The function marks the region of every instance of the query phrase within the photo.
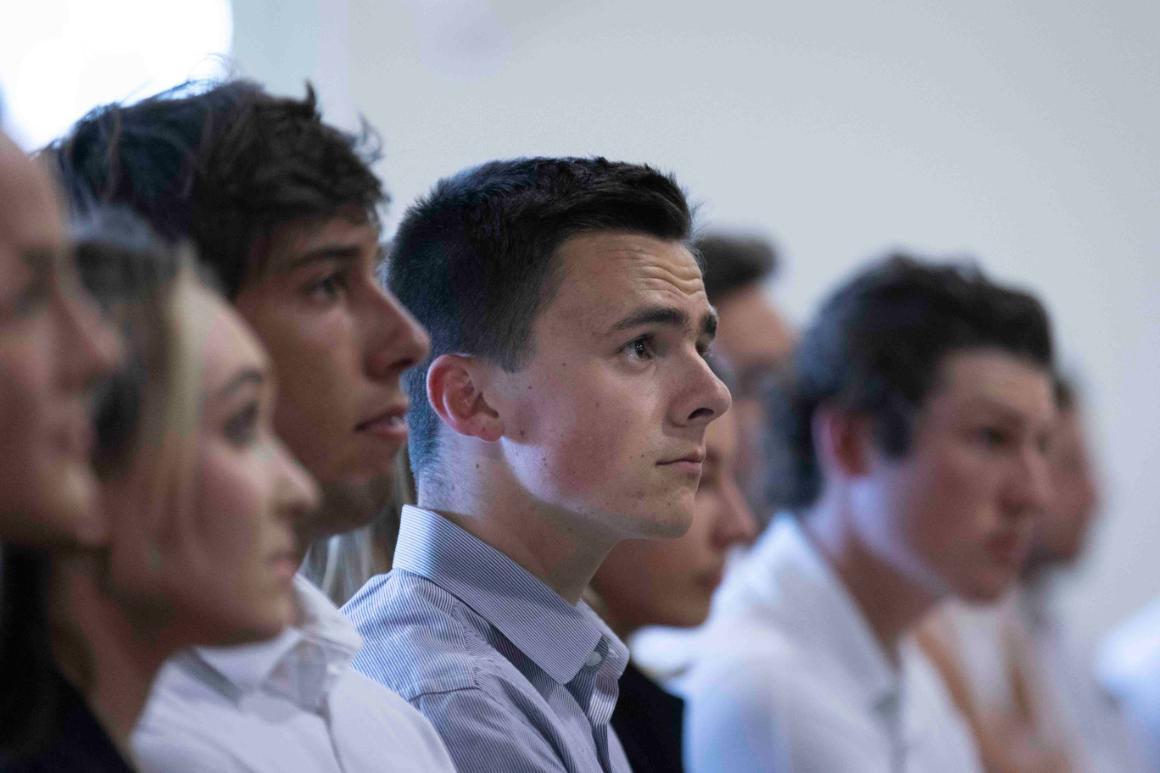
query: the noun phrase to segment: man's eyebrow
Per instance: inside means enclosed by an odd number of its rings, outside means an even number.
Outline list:
[[[1020,408],[1011,405],[998,398],[986,396],[977,396],[966,401],[966,406],[973,409],[989,411],[995,414],[1003,421],[1021,424],[1025,423],[1031,418]]]
[[[363,246],[357,245],[334,244],[332,245],[324,245],[299,254],[288,260],[280,267],[281,271],[290,272],[316,262],[335,261],[346,263],[355,262],[362,257],[364,250]],[[382,258],[381,250],[376,251],[375,260],[376,266]]]
[[[689,321],[688,313],[680,309],[668,306],[647,306],[636,310],[616,323],[609,332],[619,332],[646,325],[659,325],[678,328],[687,326]]]
[[[644,307],[633,312],[613,325],[609,332],[614,333],[642,326],[651,325],[659,325],[676,328],[684,328],[689,326],[690,320],[688,313],[681,309],[674,307],[657,305]],[[718,324],[718,318],[715,310],[710,310],[701,317],[700,334],[711,338],[715,337]]]

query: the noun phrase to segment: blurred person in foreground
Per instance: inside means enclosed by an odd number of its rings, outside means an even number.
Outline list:
[[[721,586],[693,669],[682,683],[687,701],[686,764],[693,771],[739,770],[908,772],[981,770],[973,739],[932,666],[910,637],[914,627],[945,598],[995,599],[1013,584],[1026,551],[1033,515],[1046,504],[1048,488],[1045,449],[1055,415],[1051,386],[1052,349],[1046,312],[1035,298],[992,282],[974,267],[897,257],[872,264],[841,285],[823,304],[799,345],[771,427],[788,449],[792,469],[771,478],[788,512],[780,514]]]
[[[923,623],[921,643],[941,672],[955,700],[972,726],[987,770],[999,773],[1130,771],[1143,769],[1140,752],[1124,719],[1108,695],[1096,683],[1090,663],[1079,654],[1052,605],[1051,583],[1058,573],[1072,568],[1084,552],[1099,503],[1099,490],[1073,386],[1061,377],[1055,379],[1055,394],[1058,416],[1049,448],[1050,492],[1047,506],[1035,515],[1031,544],[1018,586],[1001,604],[978,607],[956,602],[946,605]]]
[[[92,433],[89,401],[94,383],[115,364],[119,345],[112,327],[105,325],[79,285],[57,191],[46,173],[0,132],[0,459],[0,541],[7,545],[98,544],[106,534],[104,519],[95,504],[95,481],[87,451]]]
[[[37,676],[48,681],[54,694],[42,745],[0,766],[5,771],[115,771],[136,769],[128,741],[155,676],[167,658],[186,646],[258,640],[276,634],[291,622],[294,537],[290,525],[297,512],[315,504],[315,486],[275,439],[269,421],[273,395],[266,357],[234,311],[193,278],[181,256],[163,248],[138,224],[123,217],[110,220],[78,243],[79,261],[86,283],[122,330],[127,355],[101,392],[96,408],[94,467],[100,480],[99,497],[108,521],[108,540],[99,547],[47,551],[39,587],[4,587],[5,594],[18,590],[37,598],[48,623],[43,631],[22,624],[19,633],[45,649],[52,667]]]
[[[703,463],[705,429],[728,409],[731,398],[704,358],[716,331],[716,316],[706,299],[699,265],[688,245],[692,219],[685,196],[672,178],[645,166],[588,158],[526,158],[489,162],[442,180],[404,216],[388,263],[389,287],[432,333],[432,357],[405,377],[412,404],[410,454],[418,489],[418,507],[404,507],[393,571],[373,579],[344,607],[368,642],[355,665],[404,695],[436,725],[461,771],[628,771],[628,761],[609,723],[628,653],[622,642],[580,598],[612,546],[625,538],[676,538],[689,528]]]
[[[104,322],[77,279],[72,243],[67,234],[58,194],[45,171],[29,159],[7,136],[0,132],[0,459],[0,649],[0,754],[24,754],[43,745],[57,713],[54,674],[46,647],[45,550],[96,549],[108,540],[108,522],[99,504],[97,484],[90,457],[93,431],[90,404],[96,383],[118,363],[122,345],[113,327]]]
[[[94,110],[49,149],[77,213],[103,203],[119,203],[142,215],[164,238],[192,240],[202,261],[215,273],[230,301],[267,350],[280,395],[272,420],[279,436],[322,488],[321,503],[295,520],[297,564],[312,541],[368,523],[390,497],[395,455],[405,442],[407,402],[399,384],[400,373],[426,355],[427,335],[378,283],[380,229],[377,209],[387,198],[370,166],[377,155],[367,136],[352,136],[322,122],[312,90],[302,99],[275,97],[248,80],[213,84],[189,84],[130,105],[111,104]],[[362,640],[329,600],[306,580],[295,579],[295,624],[268,642],[231,649],[196,648],[171,661],[162,672],[133,742],[145,770],[172,771],[172,759],[269,771],[303,768],[449,770],[450,764],[434,730],[403,700],[349,668]]]
[[[758,524],[747,504],[736,475],[741,437],[738,414],[731,411],[710,425],[705,434],[705,460],[695,500],[692,524],[684,536],[669,540],[626,540],[615,545],[591,582],[595,608],[623,640],[644,626],[659,625],[683,628],[702,625],[709,613],[711,596],[724,575],[728,549],[752,540]],[[612,723],[635,773],[682,771],[683,700],[665,690],[630,660],[620,680],[620,691]]]

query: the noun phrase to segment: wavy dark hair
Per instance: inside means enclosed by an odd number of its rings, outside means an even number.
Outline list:
[[[54,163],[75,215],[83,215],[96,207],[111,204],[126,206],[144,218],[164,240],[193,242],[203,262],[213,268],[225,294],[234,298],[247,278],[260,271],[271,234],[276,228],[293,222],[329,219],[338,216],[377,222],[377,210],[388,198],[371,167],[379,157],[379,139],[366,125],[359,134],[344,132],[322,121],[314,91],[308,84],[304,99],[273,96],[251,80],[232,80],[220,83],[190,82],[130,105],[110,104],[94,109],[44,152]]]
[[[967,349],[992,348],[1020,357],[1051,374],[1053,370],[1053,347],[1048,316],[1042,304],[1031,294],[995,283],[972,263],[935,263],[895,254],[856,274],[825,300],[797,347],[792,370],[768,390],[770,459],[782,459],[784,467],[769,475],[769,496],[780,507],[799,510],[810,507],[822,492],[822,481],[813,446],[812,419],[819,407],[830,406],[871,418],[877,447],[897,459],[909,451],[914,416],[935,384],[943,361],[953,353]]]

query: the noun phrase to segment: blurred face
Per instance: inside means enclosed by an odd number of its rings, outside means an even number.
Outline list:
[[[705,427],[729,408],[729,393],[703,360],[715,330],[715,316],[706,299],[699,268],[685,246],[640,235],[602,232],[573,237],[558,248],[563,274],[559,292],[534,322],[531,360],[513,374],[496,367],[492,398],[504,422],[503,454],[528,497],[541,509],[553,510],[574,527],[582,523],[611,538],[679,535],[688,528],[704,459]]]
[[[736,378],[733,409],[737,414],[742,433],[738,462],[738,474],[751,506],[756,509],[764,499],[763,484],[763,449],[762,434],[767,422],[761,399],[761,385],[790,359],[795,339],[793,331],[769,300],[763,286],[756,283],[725,295],[717,307],[720,323],[715,352],[733,372]]]
[[[855,484],[856,523],[862,542],[919,590],[936,599],[950,593],[974,601],[994,600],[1015,578],[1028,548],[1032,520],[1048,502],[1047,442],[1056,415],[1049,375],[1023,360],[994,350],[970,350],[949,355],[942,363],[939,380],[915,418],[911,448],[901,460],[873,451],[868,473]]]
[[[1061,563],[1066,564],[1076,560],[1083,550],[1088,532],[1097,508],[1099,496],[1098,487],[1087,451],[1081,420],[1074,408],[1060,414],[1052,439],[1048,455],[1050,478],[1050,495],[1048,505],[1037,515],[1034,524],[1030,562],[1039,565]]]
[[[97,544],[104,539],[107,527],[96,503],[96,483],[89,462],[92,439],[88,402],[90,386],[116,363],[120,341],[84,297],[75,277],[58,202],[47,175],[0,134],[0,460],[0,540],[29,546],[62,543]]]
[[[712,594],[722,579],[728,549],[736,543],[751,541],[756,532],[756,520],[747,505],[737,482],[735,471],[739,437],[736,416],[731,412],[712,423],[706,431],[706,455],[699,487],[695,497],[693,522],[684,536],[669,540],[626,540],[615,546],[591,583],[606,605],[609,618],[619,631],[626,634],[646,625],[689,627],[700,625],[708,616]]]
[[[164,529],[155,542],[127,554],[138,563],[113,578],[123,593],[157,601],[155,589],[161,588],[161,604],[194,644],[226,644],[272,637],[294,619],[292,581],[298,565],[298,548],[291,524],[303,511],[318,504],[315,485],[272,432],[273,385],[267,360],[257,341],[232,309],[208,291],[191,283],[182,289],[190,318],[205,323],[197,338],[201,365],[199,400],[201,411],[192,450],[192,479],[184,495],[190,497],[188,509],[178,506],[163,514]],[[148,499],[143,512],[141,496],[159,469],[141,452],[129,471],[104,486],[109,512],[150,515]],[[141,533],[141,519],[125,519],[124,529]],[[160,474],[174,474],[172,465]]]
[[[339,218],[318,223],[288,226],[275,233],[266,267],[245,283],[236,300],[236,308],[251,325],[269,353],[281,392],[274,420],[278,434],[324,489],[324,507],[297,526],[303,542],[362,526],[378,512],[390,494],[394,459],[406,441],[406,399],[400,385],[400,373],[426,356],[428,340],[424,331],[381,286],[375,274],[380,261],[379,232],[375,225]]]

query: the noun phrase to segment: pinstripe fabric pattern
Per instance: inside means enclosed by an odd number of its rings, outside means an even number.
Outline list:
[[[354,664],[355,668],[405,697],[436,726],[460,771],[513,773],[551,771],[624,773],[631,770],[609,721],[617,698],[619,678],[627,663],[627,648],[584,603],[574,607],[508,557],[433,512],[405,506],[392,573],[371,579],[343,609],[366,640]]]

